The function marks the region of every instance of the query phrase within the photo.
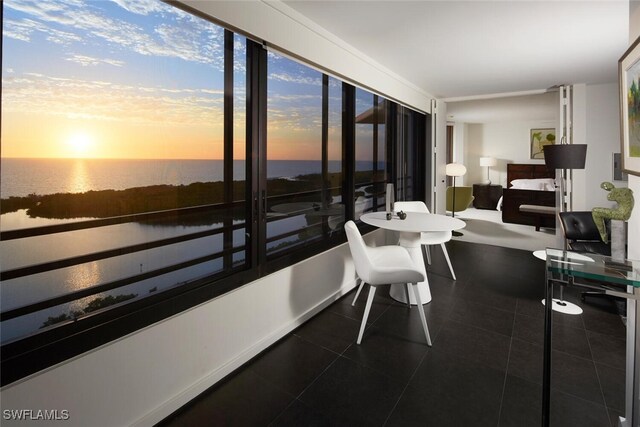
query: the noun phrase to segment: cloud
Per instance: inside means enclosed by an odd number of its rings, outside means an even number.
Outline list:
[[[287,133],[317,133],[321,130],[322,116],[321,105],[316,103],[307,105],[296,105],[288,107],[272,103],[268,103],[268,109],[267,114],[269,131],[281,135],[287,135]],[[286,137],[291,137],[291,134]]]
[[[97,80],[86,80],[48,76],[36,73],[25,73],[20,76],[5,76],[2,81],[3,93],[3,113],[27,113],[36,117],[40,115],[49,115],[147,125],[162,125],[216,127],[223,123],[223,95],[210,89],[200,88],[157,88],[115,84]]]
[[[121,61],[113,59],[103,58],[97,58],[89,56],[83,55],[74,54],[66,58],[66,60],[77,63],[83,66],[94,66],[102,64],[106,64],[118,67],[122,67],[125,63]]]
[[[15,21],[7,20],[4,23],[3,33],[3,37],[7,38],[11,38],[22,41],[29,42],[31,34],[33,30],[27,26],[21,25]]]
[[[77,5],[77,2],[61,1],[56,2],[44,1],[14,0],[6,0],[2,3],[8,8],[29,15],[34,18],[50,22],[56,22],[62,25],[74,25],[74,20],[65,15],[69,7]]]
[[[317,106],[321,105],[322,98],[321,94],[316,95],[306,94],[290,94],[285,95],[281,94],[269,94],[269,102],[274,103],[283,102],[287,102],[296,104],[300,104],[306,101],[312,100],[316,101]]]
[[[40,30],[48,33],[48,40],[55,43],[67,43],[71,41],[81,41],[95,48],[106,49],[105,42],[112,48],[119,50],[125,49],[146,56],[171,57],[198,63],[209,64],[222,70],[223,60],[222,38],[223,32],[222,28],[159,1],[140,1],[118,0],[117,4],[124,9],[139,16],[154,15],[147,18],[136,18],[129,21],[109,17],[100,7],[104,2],[78,2],[74,0],[61,0],[56,2],[9,0],[4,2],[9,9],[29,15],[31,23],[37,24]],[[27,41],[34,29],[23,25],[6,28],[7,37]],[[157,15],[161,16],[163,23],[158,24]],[[178,22],[188,21],[188,25],[179,25]],[[66,31],[54,28],[54,26],[66,29]],[[148,27],[154,28],[151,32]]]
[[[178,59],[223,70],[223,28],[157,0],[116,0],[115,4],[121,9],[116,15],[104,8],[107,2],[74,0],[38,1],[4,0],[4,37],[22,42],[45,41],[65,46],[59,59],[88,67],[106,65],[125,67],[137,65],[136,56]],[[19,73],[5,73],[3,81],[3,111],[28,113],[36,115],[54,115],[79,118],[157,125],[220,126],[222,121],[223,91],[210,85],[195,88],[183,83],[180,87],[159,87],[109,82],[109,73],[93,79],[83,79],[48,75],[48,64],[22,72],[13,64],[4,63],[13,66]],[[246,50],[243,38],[236,37],[233,48],[237,55]],[[245,63],[237,57],[233,67],[239,72],[245,71]],[[243,81],[239,81],[236,96],[246,96]]]
[[[27,42],[30,42],[33,33],[38,32],[43,33],[48,41],[58,44],[69,44],[73,42],[81,41],[81,37],[71,32],[63,31],[48,27],[40,22],[29,19],[23,19],[19,21],[7,19],[4,24],[5,28],[3,34],[8,37]]]
[[[148,15],[152,13],[165,12],[170,11],[171,7],[157,0],[111,0],[116,4],[129,12],[141,15]]]
[[[273,80],[307,85],[320,86],[322,85],[322,77],[309,77],[298,75],[293,75],[286,73],[270,73],[268,77],[271,80]]]

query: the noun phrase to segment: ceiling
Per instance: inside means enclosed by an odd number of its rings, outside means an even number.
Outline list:
[[[539,91],[562,83],[578,83],[597,84],[617,81],[617,62],[628,46],[629,0],[515,1],[413,1],[383,0],[346,1],[284,0],[286,4],[394,72],[432,95],[449,101],[516,92]]]

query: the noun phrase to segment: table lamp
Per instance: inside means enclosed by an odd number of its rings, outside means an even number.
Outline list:
[[[486,185],[490,185],[491,181],[489,175],[489,171],[490,167],[496,166],[497,162],[496,158],[490,157],[480,157],[479,162],[480,166],[483,167],[487,167],[487,179],[485,182]]]
[[[547,145],[543,146],[543,151],[546,165],[549,170],[562,170],[559,186],[555,190],[560,192],[560,197],[556,199],[561,205],[556,207],[556,211],[564,212],[564,199],[566,182],[565,177],[567,169],[585,169],[586,159],[587,144],[566,144],[563,137],[561,144]],[[563,299],[563,294],[564,286],[560,286],[560,299],[552,299],[552,310],[567,314],[580,314],[584,311],[575,304],[568,302]],[[563,250],[567,249],[566,238]],[[543,298],[543,305],[545,301]]]
[[[445,171],[445,175],[453,177],[453,186],[452,209],[452,217],[455,217],[455,206],[456,196],[455,198],[456,183],[455,179],[456,177],[465,175],[467,170],[465,166],[461,164],[457,163],[450,163],[446,165]],[[460,236],[464,234],[459,232],[455,231],[452,234],[455,236]]]

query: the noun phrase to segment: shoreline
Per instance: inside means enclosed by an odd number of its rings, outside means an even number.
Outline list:
[[[15,196],[0,199],[0,215],[26,209],[29,218],[64,219],[87,218],[102,218],[177,209],[189,207],[220,204],[224,203],[224,181],[196,182],[185,185],[176,185],[164,184],[130,188],[122,190],[91,190],[79,193],[58,193],[42,195],[32,194],[23,197]],[[314,202],[319,197],[312,192],[319,192],[322,186],[320,173],[300,175],[293,179],[289,177],[275,178],[267,180],[270,196],[278,196],[297,193],[311,192],[310,196],[300,196]],[[328,185],[333,188],[341,186],[341,173],[330,173]],[[245,180],[233,182],[233,194],[243,194],[245,190]]]

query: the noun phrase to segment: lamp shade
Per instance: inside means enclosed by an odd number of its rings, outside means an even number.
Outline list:
[[[465,175],[467,170],[465,166],[461,164],[457,163],[450,163],[446,165],[446,167],[445,172],[447,176],[461,176]]]
[[[548,169],[585,169],[587,145],[585,144],[559,144],[557,145],[544,145],[543,150],[546,164]]]
[[[480,166],[483,167],[491,167],[496,166],[497,162],[495,158],[491,157],[480,157],[479,162]]]

